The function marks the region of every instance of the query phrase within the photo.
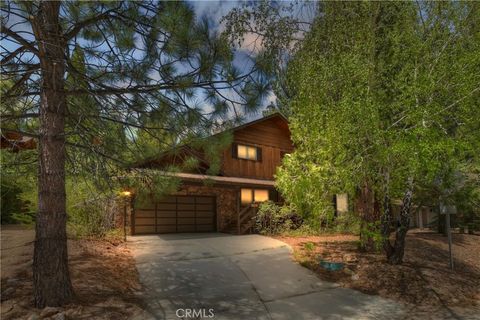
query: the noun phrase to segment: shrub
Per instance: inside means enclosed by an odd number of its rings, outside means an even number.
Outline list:
[[[103,237],[108,234],[111,230],[115,228],[115,217],[116,203],[114,198],[103,198],[83,202],[69,207],[68,217],[69,235],[76,237]]]
[[[29,207],[30,202],[22,199],[22,194],[24,190],[16,184],[2,179],[0,188],[1,190],[1,223],[4,224],[32,224],[35,217],[35,213]]]
[[[256,216],[256,229],[259,233],[266,234],[278,234],[289,230],[296,229],[301,226],[303,222],[302,218],[293,211],[291,207],[287,206],[279,206],[272,202],[268,201],[260,204],[258,212]]]
[[[336,217],[333,223],[333,231],[341,233],[356,234],[360,234],[360,229],[361,221],[360,216],[356,213],[351,212],[347,212],[341,214]]]

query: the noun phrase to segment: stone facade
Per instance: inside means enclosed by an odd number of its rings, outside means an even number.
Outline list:
[[[237,218],[237,198],[238,190],[234,188],[214,186],[198,185],[183,184],[178,192],[174,193],[176,195],[182,195],[215,196],[216,198],[217,231],[227,231],[227,229],[231,223],[235,223]]]

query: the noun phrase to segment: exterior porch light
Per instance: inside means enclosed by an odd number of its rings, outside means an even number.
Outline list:
[[[127,190],[123,191],[122,190],[121,195],[124,197],[129,197],[131,194],[131,192]]]
[[[121,195],[124,199],[123,226],[124,239],[125,243],[127,239],[126,233],[127,235],[126,228],[127,210],[127,203],[129,203],[130,198],[132,194],[132,192],[127,190],[125,190],[120,193]]]

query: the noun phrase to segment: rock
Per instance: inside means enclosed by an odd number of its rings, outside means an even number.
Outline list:
[[[2,294],[1,300],[3,301],[7,299],[11,295],[15,292],[15,288],[11,287],[9,287],[3,291]]]
[[[353,274],[351,277],[352,280],[355,281],[359,280],[359,275],[357,274]]]
[[[347,274],[350,275],[354,275],[354,271],[353,271],[350,269],[346,267],[342,270]]]
[[[61,313],[58,313],[52,317],[52,320],[65,320],[66,318],[65,313],[63,312],[59,312]]]
[[[346,254],[343,256],[343,260],[348,263],[354,262],[358,261],[357,257],[355,255],[351,254]]]
[[[27,319],[28,320],[38,320],[39,318],[38,314],[36,313],[34,313],[30,315]]]
[[[61,311],[60,310],[59,308],[51,307],[46,307],[41,311],[40,316],[42,318],[46,318],[54,315]]]
[[[9,285],[17,285],[19,283],[19,279],[14,278],[10,278],[6,280],[6,284]]]

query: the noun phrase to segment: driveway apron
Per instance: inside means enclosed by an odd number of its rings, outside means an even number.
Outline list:
[[[405,316],[406,310],[401,304],[376,296],[370,296],[347,288],[339,288],[336,284],[320,280],[314,273],[294,262],[291,257],[291,248],[281,241],[258,235],[235,236],[217,233],[206,234],[179,234],[136,236],[129,238],[141,282],[144,287],[144,299],[149,313],[156,319],[259,319],[399,319]]]

